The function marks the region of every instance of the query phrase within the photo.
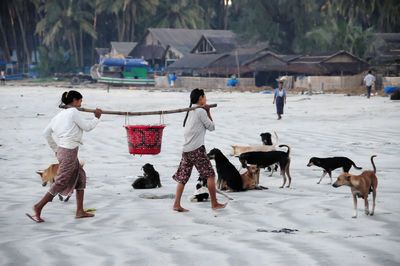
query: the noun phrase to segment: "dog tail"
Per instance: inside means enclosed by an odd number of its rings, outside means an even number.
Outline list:
[[[376,169],[373,159],[375,157],[377,157],[377,155],[372,155],[371,158],[371,162],[374,169],[374,174],[376,174]]]
[[[275,143],[272,145],[276,146],[278,144],[279,140],[278,136],[275,130],[274,132],[274,136],[275,134],[276,139]]]
[[[363,168],[356,166],[356,164],[352,161],[351,161],[354,168],[359,169],[357,170],[361,170]]]
[[[288,148],[287,153],[288,157],[290,154],[290,150],[291,150],[290,146],[289,146],[285,144],[281,144],[281,145],[278,146],[281,147],[287,147]]]

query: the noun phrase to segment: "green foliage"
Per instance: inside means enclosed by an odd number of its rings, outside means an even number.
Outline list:
[[[75,63],[73,57],[69,56],[69,52],[65,51],[64,48],[60,47],[51,54],[46,47],[42,46],[38,48],[39,52],[39,59],[40,61],[35,68],[35,71],[38,71],[39,77],[47,77],[52,75],[55,73],[61,73],[74,72],[75,68]]]

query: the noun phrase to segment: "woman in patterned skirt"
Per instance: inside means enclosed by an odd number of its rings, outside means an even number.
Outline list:
[[[83,131],[89,131],[95,128],[98,123],[102,113],[101,109],[96,109],[93,120],[85,120],[80,117],[77,107],[80,107],[82,102],[82,96],[79,92],[71,90],[63,93],[61,100],[68,108],[63,110],[54,117],[44,131],[44,134],[50,146],[53,150],[59,162],[59,166],[57,174],[49,190],[41,200],[33,206],[34,215],[29,217],[37,222],[44,222],[40,215],[43,208],[47,203],[52,201],[57,194],[68,196],[72,194],[74,189],[76,189],[77,208],[75,218],[93,217],[95,214],[85,212],[83,208],[84,190],[86,186],[86,175],[78,159],[78,150],[82,140]],[[53,140],[52,133],[57,137],[57,143]]]

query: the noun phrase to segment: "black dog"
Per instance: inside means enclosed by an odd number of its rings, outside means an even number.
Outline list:
[[[247,167],[248,164],[252,165],[256,165],[261,168],[265,168],[275,163],[279,163],[281,171],[281,175],[283,176],[283,183],[281,187],[282,189],[286,182],[286,173],[289,178],[289,183],[286,187],[290,187],[291,182],[291,178],[289,169],[290,163],[290,147],[287,145],[279,145],[279,147],[286,147],[288,148],[287,152],[280,151],[258,152],[250,152],[242,153],[239,157],[239,159],[243,168]]]
[[[140,177],[133,182],[132,187],[136,189],[148,189],[152,188],[161,187],[161,184],[159,174],[154,168],[152,164],[147,163],[142,167],[143,171],[144,172],[143,177]]]
[[[323,168],[323,173],[320,179],[317,183],[318,184],[319,184],[324,176],[328,173],[332,184],[332,179],[331,172],[336,169],[342,167],[344,172],[348,172],[353,165],[355,169],[361,170],[362,168],[361,167],[357,167],[354,162],[350,159],[346,157],[336,157],[324,158],[312,157],[307,165],[309,167],[313,165]]]
[[[214,159],[216,163],[216,167],[218,176],[217,187],[225,182],[226,182],[228,187],[235,191],[243,191],[243,187],[242,180],[241,176],[239,172],[235,167],[223,154],[219,149],[213,148],[207,155],[210,159]]]
[[[271,137],[271,134],[269,133],[262,133],[260,134],[262,142],[265,145],[273,145]]]

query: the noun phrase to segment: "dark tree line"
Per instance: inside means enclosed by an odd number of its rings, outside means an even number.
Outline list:
[[[81,67],[93,64],[95,56],[95,47],[109,47],[110,41],[139,41],[148,27],[188,28],[193,29],[231,29],[241,38],[252,41],[268,41],[276,50],[286,53],[304,53],[312,51],[323,51],[343,49],[365,58],[374,32],[400,32],[400,1],[392,0],[218,0],[207,0],[3,0],[0,4],[1,57],[9,62],[12,52],[16,53],[18,65],[31,64],[39,55],[33,52],[38,50],[42,60],[58,60],[56,65],[60,68],[71,67]]]

